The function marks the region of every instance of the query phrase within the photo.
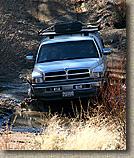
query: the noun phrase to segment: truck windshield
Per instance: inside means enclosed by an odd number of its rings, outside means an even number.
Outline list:
[[[39,63],[44,62],[50,61],[65,60],[73,59],[86,58],[97,58],[99,57],[98,52],[94,43],[92,40],[85,40],[83,41],[77,41],[61,42],[57,43],[47,44],[42,45],[39,51],[37,62]]]

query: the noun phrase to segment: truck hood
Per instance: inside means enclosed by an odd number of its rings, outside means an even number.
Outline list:
[[[40,73],[40,74],[48,72],[62,71],[66,70],[75,69],[84,69],[82,68],[86,69],[84,68],[92,69],[96,67],[97,65],[98,67],[100,63],[101,64],[98,58],[96,59],[97,58],[92,59],[94,58],[91,59],[87,58],[89,59],[85,58],[87,59],[80,59],[66,60],[56,61],[48,62],[40,63],[36,63],[34,68],[33,73]]]

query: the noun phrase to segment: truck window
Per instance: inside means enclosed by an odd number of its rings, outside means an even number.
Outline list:
[[[57,43],[47,44],[42,45],[39,51],[37,62],[39,63],[49,61],[66,60],[71,59],[88,58],[99,58],[99,56],[95,45],[93,41],[91,40],[85,40],[81,41],[77,41],[61,42]]]

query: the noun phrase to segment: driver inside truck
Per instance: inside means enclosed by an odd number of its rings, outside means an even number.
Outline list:
[[[48,56],[48,60],[54,60],[58,59],[58,52],[57,48],[52,48],[49,52]]]

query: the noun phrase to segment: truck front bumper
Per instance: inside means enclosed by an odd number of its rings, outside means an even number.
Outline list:
[[[100,91],[101,87],[103,86],[104,82],[100,81],[99,82],[95,82],[74,84],[52,86],[46,87],[48,86],[38,85],[33,85],[32,88],[33,94],[36,99],[49,101],[54,100],[62,100],[66,99],[81,98],[95,96],[95,95],[97,96]]]

